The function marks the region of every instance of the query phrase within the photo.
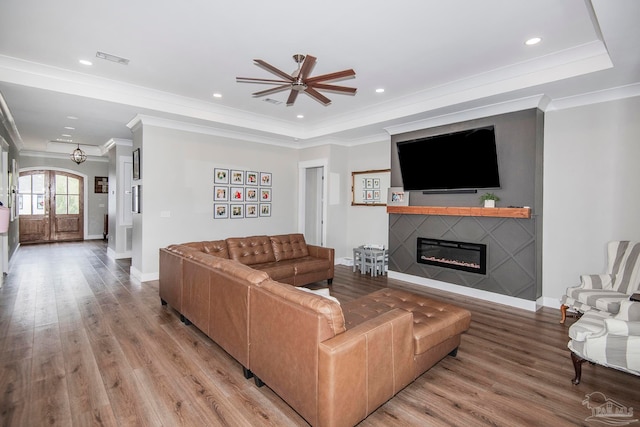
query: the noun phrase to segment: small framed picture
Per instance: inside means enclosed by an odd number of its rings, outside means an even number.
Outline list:
[[[368,189],[372,189],[373,187],[373,178],[367,178],[365,188]]]
[[[94,193],[108,193],[108,177],[99,177],[95,176],[95,182]]]
[[[263,202],[271,202],[271,189],[269,188],[260,188],[260,201]]]
[[[214,206],[214,219],[219,219],[228,218],[228,204],[224,203],[215,203]]]
[[[388,197],[387,204],[393,206],[409,206],[409,193],[404,191],[402,187],[390,187],[388,191]]]
[[[380,187],[380,179],[378,178],[374,178],[373,181],[373,188],[375,189],[379,189]]]
[[[380,190],[374,190],[373,193],[373,200],[376,201],[380,201]]]
[[[244,183],[244,171],[238,170],[232,170],[231,173],[231,184],[234,185],[243,185]]]
[[[242,204],[231,204],[230,206],[231,214],[231,218],[244,218],[244,205]]]
[[[227,201],[229,200],[228,187],[224,186],[214,186],[214,201]]]
[[[214,183],[217,184],[229,184],[229,169],[215,168],[214,171]]]
[[[258,172],[248,171],[246,173],[245,183],[246,185],[250,185],[257,186],[258,184]]]
[[[249,202],[254,201],[258,201],[258,188],[246,187],[245,190],[245,201]]]
[[[260,174],[260,185],[263,186],[271,186],[272,178],[272,173],[262,172]]]
[[[244,188],[242,187],[231,187],[230,190],[230,200],[233,201],[239,202],[244,200]]]
[[[271,204],[269,203],[261,203],[259,209],[259,216],[262,217],[270,217],[271,215]]]
[[[366,198],[365,196],[366,201],[372,201],[373,199],[373,190],[366,190]]]
[[[245,216],[248,218],[258,217],[258,204],[246,204],[245,207]]]

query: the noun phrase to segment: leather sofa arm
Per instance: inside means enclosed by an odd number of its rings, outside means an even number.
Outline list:
[[[350,426],[358,423],[407,385],[414,380],[413,373],[413,313],[400,309],[393,309],[319,344],[318,401],[318,426]]]
[[[307,244],[307,248],[310,256],[330,260],[332,265],[334,264],[334,257],[335,252],[334,248],[323,247],[314,245]]]

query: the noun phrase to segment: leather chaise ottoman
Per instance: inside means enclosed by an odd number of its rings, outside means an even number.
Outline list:
[[[471,316],[470,312],[463,308],[402,290],[385,288],[381,289],[363,297],[342,304],[346,328],[350,329],[365,321],[397,308],[413,313],[414,378],[419,376],[448,354],[455,356],[461,340],[461,334],[469,329]]]

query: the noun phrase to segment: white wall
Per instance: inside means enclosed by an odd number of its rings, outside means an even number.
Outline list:
[[[360,171],[390,169],[390,153],[391,145],[390,138],[384,141],[351,147],[349,151],[348,176],[343,187],[348,196],[347,225],[346,245],[350,253],[344,256],[352,257],[351,249],[363,244],[382,244],[388,247],[388,215],[386,211],[386,206],[351,206],[351,188],[352,184],[351,173]],[[386,189],[382,189],[382,196],[386,201]]]
[[[224,138],[210,135],[147,125],[143,123],[142,128],[134,128],[134,150],[138,145],[138,135],[142,132],[141,153],[141,179],[133,184],[141,184],[141,214],[134,215],[134,246],[132,252],[132,273],[143,281],[158,278],[158,249],[174,243],[202,240],[214,240],[234,236],[289,233],[297,229],[297,201],[298,155],[297,150]],[[213,219],[213,176],[215,167],[272,173],[272,217],[235,219]]]
[[[568,286],[577,286],[580,274],[601,273],[605,267],[605,244],[611,240],[640,240],[640,101],[640,97],[626,99],[562,110],[546,112],[545,119],[544,166],[543,290],[544,304],[558,308],[560,298]]]

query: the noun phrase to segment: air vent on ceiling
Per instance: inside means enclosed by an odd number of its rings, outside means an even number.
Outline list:
[[[277,105],[282,104],[282,101],[280,101],[270,98],[265,98],[264,101],[272,104]]]
[[[121,64],[124,65],[128,65],[129,63],[129,59],[124,58],[114,55],[98,51],[96,54],[96,57]]]

